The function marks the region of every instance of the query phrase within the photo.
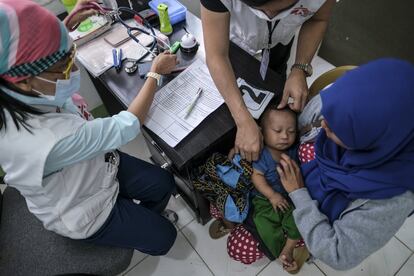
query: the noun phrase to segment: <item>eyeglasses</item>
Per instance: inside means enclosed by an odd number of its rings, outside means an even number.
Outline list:
[[[74,62],[76,55],[76,44],[74,44],[72,48],[70,53],[69,53],[64,57],[67,57],[61,60],[67,60],[67,64],[65,65],[65,69],[62,71],[58,69],[54,70],[47,70],[44,72],[56,74],[60,74],[64,76],[64,79],[69,79],[74,63]],[[61,66],[56,67],[56,65],[51,67],[59,68],[61,68],[63,67],[63,63]]]
[[[70,75],[70,73],[73,67],[74,61],[76,54],[76,44],[74,44],[73,47],[72,51],[69,57],[69,61],[65,70],[62,72],[65,78],[65,79],[69,79]]]

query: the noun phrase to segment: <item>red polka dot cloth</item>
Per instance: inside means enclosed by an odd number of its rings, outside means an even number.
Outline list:
[[[221,212],[212,204],[210,204],[210,214],[213,218],[218,219],[223,219],[224,217],[222,213],[221,215]]]
[[[304,143],[299,146],[298,155],[299,155],[299,159],[301,163],[306,163],[315,159],[314,142],[307,142],[309,143]]]
[[[259,244],[254,238],[249,231],[247,231],[241,224],[232,230],[227,240],[227,251],[230,257],[235,260],[243,263],[244,264],[250,264],[262,258],[264,255],[258,248]]]

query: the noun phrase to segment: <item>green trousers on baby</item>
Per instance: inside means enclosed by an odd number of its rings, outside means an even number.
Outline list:
[[[292,212],[294,207],[290,206],[289,210],[283,212],[279,210],[274,210],[269,200],[260,196],[254,196],[253,201],[254,209],[253,220],[256,226],[258,233],[266,246],[276,259],[278,258],[286,242],[286,237],[295,240],[300,239],[301,237],[300,233],[295,224]]]

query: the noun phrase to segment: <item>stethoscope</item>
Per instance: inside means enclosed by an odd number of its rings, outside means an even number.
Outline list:
[[[97,11],[101,15],[106,16],[109,20],[109,21],[121,23],[127,30],[128,36],[137,43],[145,49],[146,49],[146,53],[139,58],[135,60],[129,59],[125,64],[125,71],[130,74],[135,72],[138,68],[138,64],[150,54],[155,57],[157,53],[155,53],[158,42],[162,42],[163,46],[159,45],[165,50],[165,46],[170,47],[168,43],[163,41],[157,37],[155,32],[153,28],[146,19],[142,17],[139,13],[132,9],[125,7],[120,7],[116,9],[112,9],[104,7],[95,2],[90,2],[80,6],[68,17],[67,22],[77,13],[84,10],[88,10],[92,9]],[[140,19],[144,28],[141,28],[137,26],[131,26],[120,17],[123,12],[132,14]],[[153,40],[149,48],[142,44],[136,36],[131,33],[134,31],[138,31],[147,35],[151,36]],[[78,27],[80,23],[76,24],[76,25],[69,29],[69,31],[74,31]]]

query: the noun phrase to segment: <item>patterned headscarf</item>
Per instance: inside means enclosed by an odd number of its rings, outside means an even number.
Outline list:
[[[64,24],[53,14],[46,9],[31,1],[27,0],[0,0],[0,77],[10,82],[14,83],[39,74],[60,60],[70,49],[73,43]]]

